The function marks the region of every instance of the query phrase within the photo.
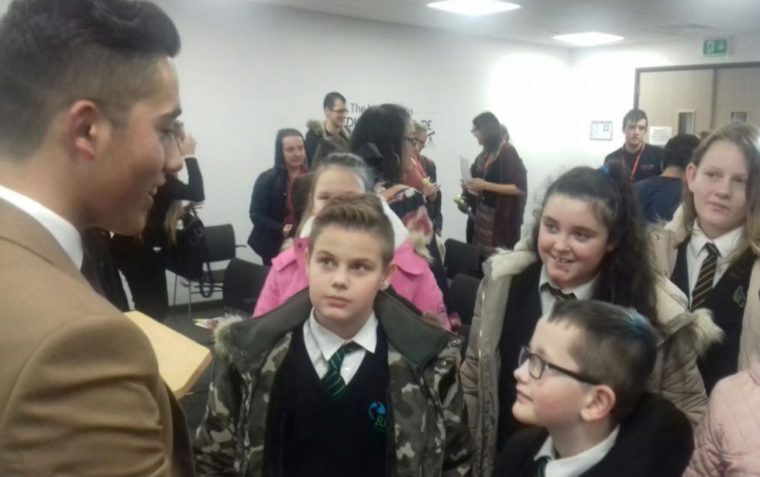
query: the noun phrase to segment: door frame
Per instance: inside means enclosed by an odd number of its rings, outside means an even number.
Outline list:
[[[684,71],[693,70],[716,70],[727,69],[750,68],[760,68],[760,61],[756,62],[720,63],[669,66],[655,67],[650,67],[636,68],[635,72],[634,95],[634,109],[638,109],[639,105],[640,87],[640,77],[641,73],[658,72]],[[712,91],[713,99],[716,91]],[[712,88],[715,88],[714,83]]]

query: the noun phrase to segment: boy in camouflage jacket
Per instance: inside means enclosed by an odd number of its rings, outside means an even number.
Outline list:
[[[369,298],[380,331],[387,343],[386,429],[385,476],[469,476],[472,454],[461,387],[458,376],[460,340],[432,323],[428,323],[390,293],[375,290],[377,296]],[[195,446],[198,475],[277,476],[286,474],[282,467],[267,461],[267,425],[274,390],[284,373],[278,373],[293,347],[295,333],[302,333],[314,307],[318,317],[320,300],[315,298],[313,288],[301,292],[280,307],[257,319],[242,321],[220,329],[217,333],[217,362],[203,423],[198,431]],[[315,222],[312,244],[322,230]],[[330,441],[331,435],[325,435],[325,442]],[[343,232],[350,235],[351,228]]]

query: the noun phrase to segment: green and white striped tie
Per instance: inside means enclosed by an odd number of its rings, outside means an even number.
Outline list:
[[[349,342],[338,349],[328,361],[328,372],[322,377],[321,382],[324,389],[329,396],[333,398],[337,398],[345,392],[346,387],[346,383],[343,379],[340,372],[345,355],[351,352],[360,349],[360,345],[353,342]]]

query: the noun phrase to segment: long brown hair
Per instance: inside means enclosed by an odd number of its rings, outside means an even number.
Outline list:
[[[717,141],[725,141],[736,145],[742,152],[746,160],[748,172],[746,195],[748,207],[747,219],[744,225],[742,242],[734,255],[734,259],[739,257],[750,247],[756,255],[760,255],[760,131],[757,127],[747,124],[730,124],[716,130],[701,143],[694,153],[691,163],[698,167],[708,149]],[[698,216],[694,203],[694,196],[688,187],[683,187],[683,226],[692,233],[694,223]]]

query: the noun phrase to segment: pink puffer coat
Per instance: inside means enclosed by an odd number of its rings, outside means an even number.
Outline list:
[[[760,362],[756,362],[751,368],[723,379],[715,387],[711,395],[707,414],[696,432],[695,450],[684,477],[751,476],[760,476]]]

